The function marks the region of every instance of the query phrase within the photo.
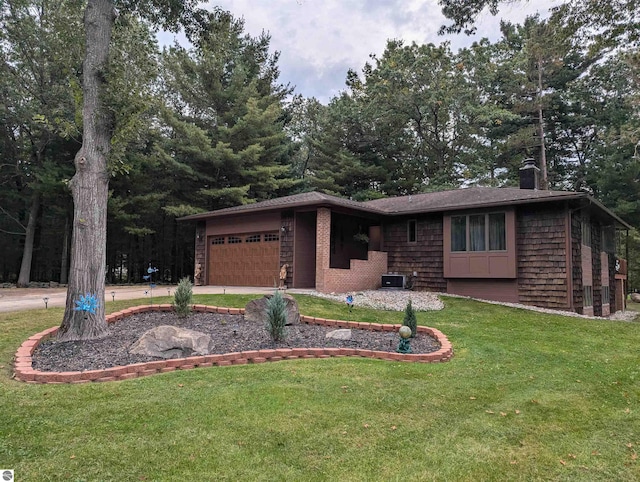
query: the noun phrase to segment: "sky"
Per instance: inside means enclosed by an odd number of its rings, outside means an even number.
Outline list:
[[[330,99],[346,89],[345,80],[349,68],[360,73],[371,54],[382,55],[388,39],[401,39],[409,44],[414,41],[420,44],[450,41],[454,51],[484,37],[494,40],[499,37],[499,23],[501,17],[517,23],[522,22],[525,17],[539,12],[542,17],[546,17],[548,8],[559,3],[552,0],[535,0],[502,5],[498,18],[484,13],[477,23],[478,34],[470,37],[463,34],[452,36],[438,36],[437,31],[445,21],[436,0],[218,0],[210,3],[230,12],[237,18],[243,18],[245,22],[245,32],[253,36],[259,35],[263,30],[271,35],[271,51],[280,51],[280,83],[294,85],[294,93],[316,98],[326,104]]]

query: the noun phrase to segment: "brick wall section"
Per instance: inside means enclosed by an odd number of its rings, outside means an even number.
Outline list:
[[[567,292],[567,265],[565,253],[566,247],[565,220],[565,213],[557,208],[534,207],[518,210],[516,217],[517,231],[516,235],[517,253],[518,295],[521,303],[548,308],[565,309],[569,307]]]
[[[388,254],[388,272],[411,276],[414,271],[418,273],[414,281],[414,289],[441,292],[446,292],[447,284],[444,278],[443,263],[443,215],[433,215],[399,219],[385,223],[383,227],[383,248]],[[414,245],[407,243],[407,219],[417,219],[417,241]]]
[[[324,289],[325,281],[324,277],[326,272],[329,268],[330,258],[330,239],[331,217],[331,211],[327,208],[318,208],[316,222],[316,290],[323,292],[331,292]]]
[[[343,293],[366,290],[374,290],[381,287],[381,278],[383,274],[387,273],[387,253],[376,251],[368,251],[368,260],[350,259],[350,269],[340,269],[330,268],[325,270],[323,292],[332,293],[330,292]]]
[[[198,221],[196,227],[195,253],[194,268],[194,285],[199,286],[207,284],[206,261],[206,252],[207,246],[205,233],[206,231],[205,221]]]
[[[286,282],[286,286],[293,287],[294,246],[294,213],[291,211],[286,211],[281,214],[281,226],[286,228],[284,233],[281,229],[279,233],[280,239],[280,268],[285,264],[288,265]]]

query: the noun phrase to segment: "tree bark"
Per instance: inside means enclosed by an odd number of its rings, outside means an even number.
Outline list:
[[[83,143],[74,160],[76,172],[70,183],[74,204],[71,251],[71,261],[65,311],[58,338],[62,340],[90,339],[101,336],[107,329],[104,306],[106,255],[106,231],[108,188],[109,178],[107,164],[112,133],[112,121],[101,101],[107,69],[111,36],[115,15],[113,4],[108,0],[89,0],[85,10],[84,20],[86,40],[85,58],[83,64]],[[77,310],[76,302],[82,296],[92,296],[98,300],[96,312]]]
[[[25,241],[20,271],[17,283],[17,287],[28,287],[30,280],[35,234],[41,197],[38,191],[33,193],[30,210],[28,223],[26,229]]]
[[[540,168],[541,172],[540,187],[541,190],[549,190],[546,154],[545,132],[544,127],[544,120],[542,104],[543,87],[542,82],[542,60],[538,58],[538,124],[540,144]]]
[[[68,273],[69,265],[68,267],[69,249],[69,217],[67,213],[65,216],[65,222],[63,236],[63,241],[61,261],[61,265],[60,284],[68,284]]]

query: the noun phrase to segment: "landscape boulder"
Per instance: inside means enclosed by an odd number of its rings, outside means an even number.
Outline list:
[[[261,322],[266,322],[267,301],[274,295],[269,294],[261,298],[250,301],[245,307],[245,312],[244,317],[246,321]],[[295,299],[291,295],[284,294],[283,296],[286,306],[285,310],[286,314],[286,323],[289,325],[299,323],[300,318],[298,305]]]
[[[188,357],[194,355],[205,355],[210,353],[212,341],[209,335],[196,331],[178,327],[166,325],[162,325],[149,330],[142,335],[129,349],[130,354],[135,354],[158,357],[167,359],[172,358]]]
[[[344,340],[351,340],[352,334],[352,333],[351,329],[337,329],[329,332],[325,335],[325,338],[329,339]]]
[[[634,292],[630,294],[630,300],[636,303],[640,303],[640,293],[638,293]]]

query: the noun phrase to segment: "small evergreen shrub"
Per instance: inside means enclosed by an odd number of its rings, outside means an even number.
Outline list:
[[[412,333],[411,337],[415,337],[417,332],[417,323],[415,311],[412,306],[411,300],[409,300],[405,308],[404,313],[403,325],[410,327]]]
[[[286,311],[286,304],[284,299],[279,291],[276,291],[272,297],[267,302],[266,312],[267,324],[267,330],[273,341],[282,341],[285,337]]]
[[[181,317],[184,317],[191,313],[192,297],[192,284],[188,277],[185,277],[180,280],[176,289],[175,288],[173,306],[176,313]]]

